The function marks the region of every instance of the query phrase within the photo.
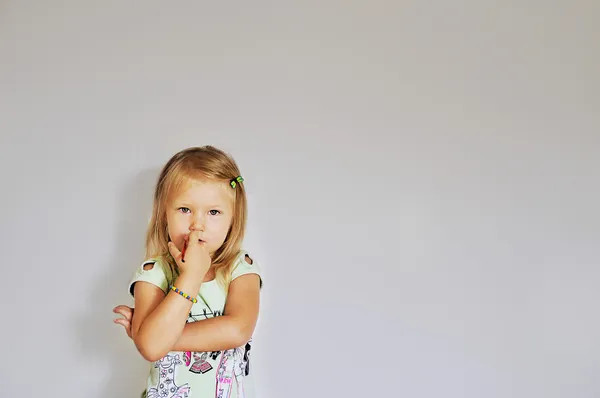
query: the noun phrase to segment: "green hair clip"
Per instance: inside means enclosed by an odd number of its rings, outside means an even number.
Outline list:
[[[242,176],[238,176],[230,181],[230,185],[235,189],[237,184],[243,182],[244,180]]]

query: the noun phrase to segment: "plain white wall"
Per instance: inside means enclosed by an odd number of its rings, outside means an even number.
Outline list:
[[[600,397],[599,289],[600,189],[600,108],[599,3],[595,1],[421,2],[372,1],[234,2],[12,1],[0,1],[0,234],[2,255],[0,397],[136,397],[143,388],[147,367],[119,327],[112,324],[112,306],[131,302],[125,287],[140,259],[153,185],[159,169],[173,153],[187,146],[213,144],[234,154],[246,178],[250,204],[250,222],[246,246],[264,267],[265,287],[253,358],[260,398],[339,397]]]

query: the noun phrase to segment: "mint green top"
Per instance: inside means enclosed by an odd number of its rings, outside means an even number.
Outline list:
[[[253,373],[250,367],[250,354],[252,339],[243,346],[225,351],[211,352],[169,352],[161,359],[151,364],[146,389],[146,398],[254,398]],[[187,323],[194,322],[222,315],[226,300],[226,293],[221,285],[215,280],[202,283],[197,298],[198,302],[192,305],[188,318]],[[129,292],[133,297],[133,283],[140,281],[144,281],[159,287],[166,295],[174,278],[169,269],[160,259],[153,258],[145,261],[137,269],[129,285]],[[242,275],[253,273],[261,276],[260,267],[253,258],[250,265],[245,259],[248,252],[240,251],[232,269],[232,281]],[[144,270],[144,265],[154,263],[152,269]]]

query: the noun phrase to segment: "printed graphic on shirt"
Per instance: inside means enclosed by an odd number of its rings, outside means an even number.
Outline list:
[[[244,375],[247,376],[250,374],[250,356],[251,344],[252,340],[250,340],[250,341],[246,343],[244,353],[243,359],[243,363],[245,364],[243,368],[244,372]]]
[[[199,377],[207,377],[212,374],[216,379],[215,398],[231,398],[233,383],[236,383],[238,393],[236,398],[245,398],[244,385],[244,377],[250,375],[250,353],[252,346],[252,339],[244,345],[240,347],[223,351],[205,352],[196,352],[188,351],[181,354],[181,363],[187,368],[189,372],[193,373]],[[205,307],[199,312],[190,311],[186,323],[191,323],[223,315],[221,311],[213,311]]]
[[[201,313],[193,313],[191,310],[188,315],[188,320],[187,318],[186,323],[190,323],[205,319],[213,318],[214,317],[221,316],[222,312],[218,310],[214,311],[214,312],[211,310],[207,308],[203,308]]]
[[[178,387],[175,383],[176,367],[182,363],[177,355],[167,355],[160,360],[154,363],[154,367],[159,369],[159,378],[157,386],[149,389],[147,393],[147,398],[186,398],[189,396],[191,389],[187,383]]]
[[[222,353],[221,360],[218,366],[216,378],[217,383],[216,394],[216,398],[230,398],[232,387],[232,383],[235,381],[237,389],[237,398],[245,398],[244,383],[244,376],[247,375],[247,359],[246,361],[248,351],[245,347],[230,349]]]
[[[190,372],[198,374],[204,374],[213,369],[213,365],[210,363],[209,359],[215,362],[221,353],[221,351],[209,352],[192,352],[188,351],[183,353],[182,356],[183,361]],[[223,315],[220,311],[212,311],[206,308],[203,308],[202,313],[196,313],[190,312],[186,323],[190,323]]]
[[[193,355],[195,361],[194,362],[189,369],[190,372],[198,374],[198,373],[203,374],[213,369],[212,365],[207,361],[208,353],[206,352],[201,353],[194,352]]]

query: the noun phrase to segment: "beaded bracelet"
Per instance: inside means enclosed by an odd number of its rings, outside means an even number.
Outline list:
[[[180,290],[174,286],[171,286],[170,289],[193,303],[197,303],[197,299],[195,298],[190,297],[189,295]]]

